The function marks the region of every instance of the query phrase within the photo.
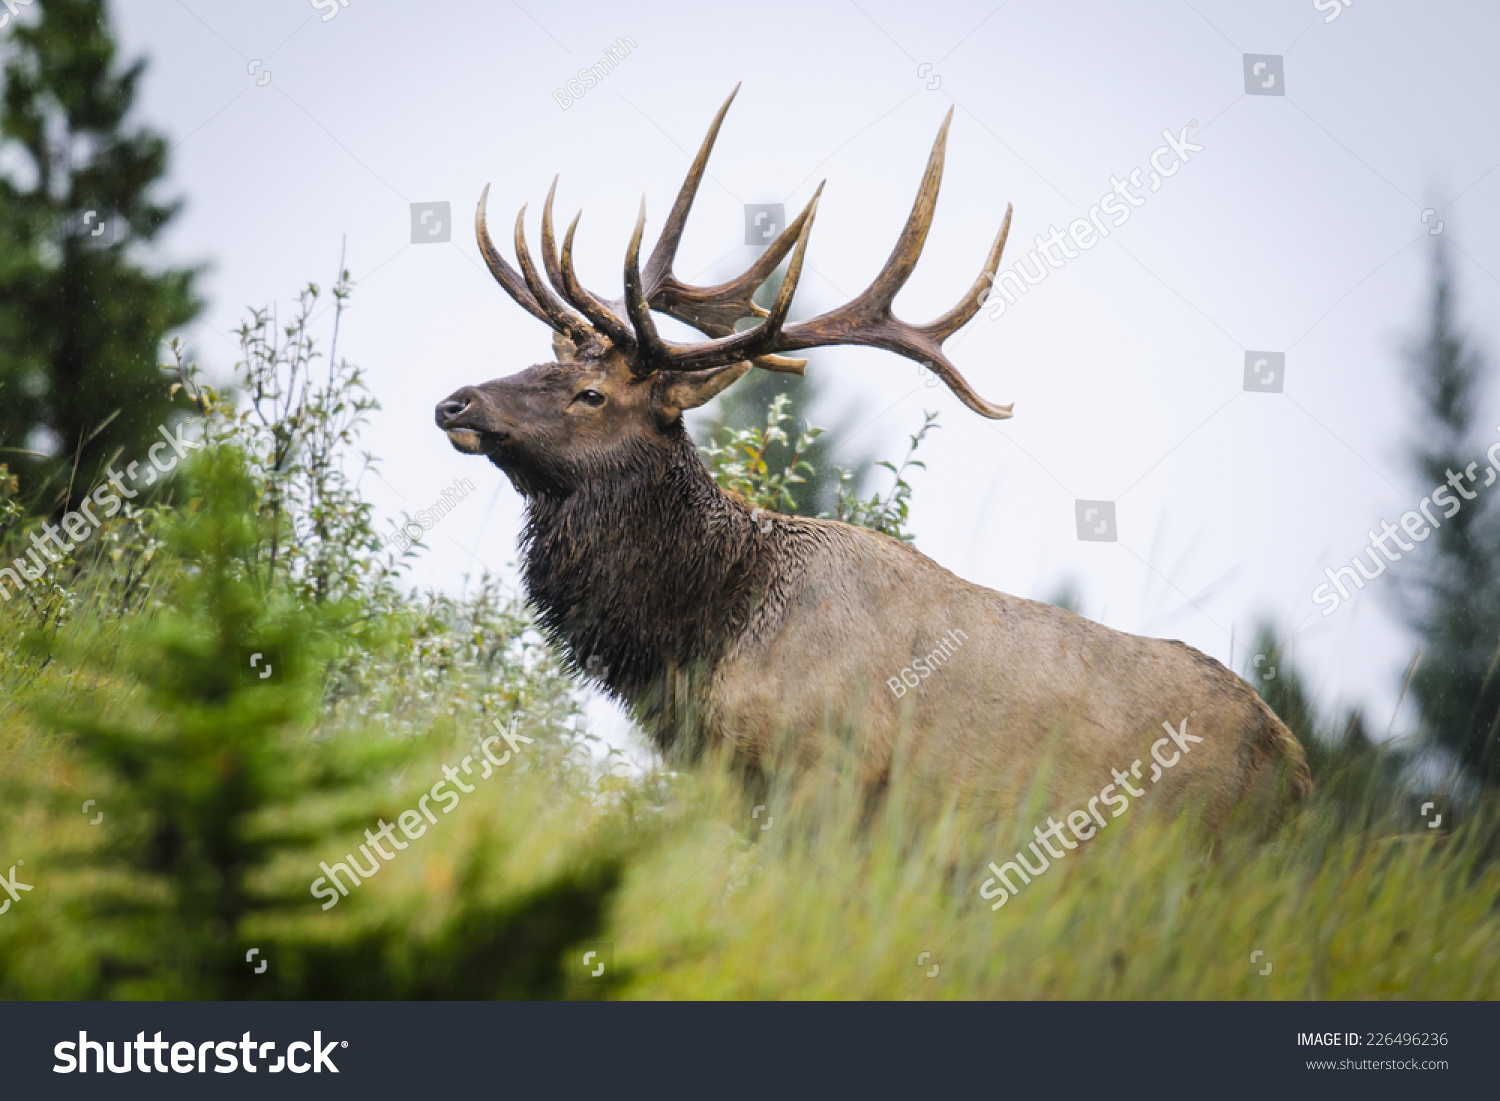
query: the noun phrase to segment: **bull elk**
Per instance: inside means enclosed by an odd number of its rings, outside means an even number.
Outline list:
[[[796,757],[815,758],[826,739],[850,737],[869,783],[880,786],[898,759],[960,787],[993,789],[1046,765],[1065,792],[1097,791],[1116,769],[1136,769],[1164,724],[1189,723],[1180,761],[1162,778],[1163,800],[1199,800],[1219,816],[1260,787],[1301,798],[1311,789],[1302,748],[1250,686],[1219,663],[1182,643],[1120,633],[1061,609],[972,585],[895,538],[832,520],[761,514],[714,483],[683,423],[682,412],[702,405],[754,369],[800,373],[807,362],[784,353],[828,345],[874,345],[930,368],[968,408],[989,419],[1010,418],[1012,408],[982,399],[943,353],[942,344],[974,316],[999,262],[1012,217],[1008,208],[981,272],[957,305],[932,322],[918,326],[895,318],[891,303],[914,269],[934,215],[952,110],[939,130],[912,210],[889,259],[872,284],[851,302],[810,320],[787,324],[822,187],[758,260],[738,278],[712,288],[682,283],[673,273],[674,256],[708,159],[737,87],[715,117],[648,259],[640,264],[645,200],[625,254],[623,299],[607,301],[581,286],[573,263],[576,216],[557,250],[553,221],[554,178],[541,218],[542,278],[527,247],[523,206],[513,233],[519,272],[497,252],[486,225],[487,186],[476,210],[476,239],[488,268],[513,300],[552,329],[556,360],[457,391],[436,406],[436,423],[459,451],[489,457],[524,498],[523,576],[542,629],[576,669],[626,704],[669,759],[691,758],[710,744],[726,748],[744,765],[761,769],[789,744]],[[682,345],[658,334],[653,311],[684,322],[707,339]],[[790,253],[785,276],[769,310],[751,296]],[[931,673],[910,690],[895,676],[914,665]]]

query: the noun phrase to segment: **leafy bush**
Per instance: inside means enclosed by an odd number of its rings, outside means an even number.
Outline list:
[[[578,693],[535,632],[519,599],[484,578],[469,599],[401,594],[393,582],[401,562],[379,556],[369,508],[343,464],[357,458],[357,433],[372,405],[356,369],[332,357],[325,379],[311,377],[318,349],[308,330],[318,290],[309,286],[280,337],[261,310],[242,329],[241,393],[217,394],[176,348],[174,396],[187,397],[201,415],[205,445],[157,492],[108,519],[82,555],[51,564],[51,586],[0,610],[9,643],[0,675],[9,690],[0,711],[0,797],[15,812],[0,821],[0,854],[26,843],[33,888],[0,925],[0,997],[296,997],[555,996],[566,989],[565,947],[598,929],[632,830],[605,828],[620,811],[605,796],[614,780],[598,772]],[[424,794],[445,760],[458,759],[500,721],[529,751],[482,795],[473,794],[425,849],[326,915],[310,894],[321,861],[336,861],[405,794],[416,777]],[[79,829],[80,794],[99,825]],[[568,826],[532,837],[531,827],[556,818]],[[336,286],[335,332],[348,285]],[[258,973],[245,956],[276,963]]]
[[[914,455],[929,432],[937,427],[937,413],[925,412],[923,424],[917,433],[909,437],[909,448],[899,465],[883,460],[874,464],[891,472],[893,485],[884,498],[877,492],[866,500],[858,496],[853,476],[847,471],[840,468],[836,507],[829,517],[884,533],[909,543],[914,541],[915,535],[906,530],[912,488],[906,480],[907,472],[913,468],[925,470],[925,463],[915,459]]]
[[[764,424],[739,430],[724,428],[701,450],[716,481],[724,490],[737,494],[756,507],[774,511],[780,509],[792,512],[798,506],[790,487],[805,483],[815,469],[802,456],[823,431],[807,422],[792,445],[784,425],[790,418],[787,408],[790,398],[782,392],[773,399],[767,409]],[[767,451],[776,444],[793,449],[781,470],[772,469],[767,460]]]
[[[764,425],[736,430],[722,427],[701,451],[716,482],[725,490],[737,494],[755,507],[773,511],[795,512],[800,506],[790,489],[817,475],[813,465],[804,457],[825,430],[806,422],[793,443],[784,426],[789,419],[787,394],[777,394],[767,407]],[[909,449],[899,465],[883,460],[873,464],[891,472],[893,485],[884,497],[878,492],[867,499],[858,496],[859,475],[836,466],[835,508],[823,516],[888,534],[910,544],[915,536],[906,530],[912,489],[906,479],[909,469],[925,469],[925,464],[913,457],[924,439],[936,425],[937,413],[925,413],[923,426],[910,439]],[[779,470],[766,457],[776,445],[791,452]]]

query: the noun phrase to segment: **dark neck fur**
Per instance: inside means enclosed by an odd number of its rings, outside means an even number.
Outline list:
[[[679,420],[667,451],[644,456],[625,477],[595,482],[565,496],[543,492],[529,495],[522,544],[525,582],[543,630],[580,671],[592,675],[629,706],[664,744],[689,715],[695,690],[748,620],[770,575],[770,547],[759,535],[744,503],[727,495],[715,484]]]

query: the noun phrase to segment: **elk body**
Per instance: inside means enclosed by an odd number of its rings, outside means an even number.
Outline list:
[[[644,269],[640,263],[644,203],[626,254],[623,299],[604,301],[579,285],[571,260],[577,217],[557,251],[549,192],[542,219],[543,280],[527,249],[521,212],[514,229],[519,272],[496,251],[486,227],[486,189],[476,212],[476,236],[489,269],[514,300],[553,329],[555,361],[456,392],[436,407],[436,422],[460,451],[488,457],[525,497],[522,574],[543,630],[576,667],[626,704],[669,757],[690,757],[714,743],[756,768],[788,748],[796,759],[816,759],[831,738],[850,744],[871,784],[880,785],[899,761],[940,782],[983,793],[1015,788],[1045,766],[1056,791],[1081,796],[1115,779],[1144,791],[1143,765],[1157,773],[1162,802],[1201,801],[1217,819],[1258,788],[1300,798],[1311,790],[1302,749],[1249,685],[1214,660],[1181,643],[1119,633],[1066,611],[969,584],[895,538],[834,521],[760,513],[714,484],[683,424],[682,411],[704,404],[752,369],[800,372],[805,362],[782,353],[835,344],[878,346],[924,364],[978,414],[1000,420],[1012,412],[979,397],[945,356],[940,345],[974,315],[999,263],[1010,223],[1008,209],[982,271],[957,306],[929,325],[896,320],[890,306],[920,255],[934,211],[951,111],[938,135],[910,217],[885,268],[855,301],[809,321],[786,324],[819,194],[744,275],[718,287],[687,286],[672,274],[674,251],[732,95],[717,114]],[[708,339],[679,345],[657,334],[653,311],[684,321]],[[750,297],[790,252],[787,271],[773,306],[766,311]],[[748,316],[760,323],[737,333],[734,322]]]

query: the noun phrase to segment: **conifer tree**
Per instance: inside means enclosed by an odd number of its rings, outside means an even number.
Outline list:
[[[171,412],[158,363],[161,340],[196,317],[201,307],[194,293],[195,269],[151,268],[146,252],[179,207],[154,197],[167,163],[167,141],[130,118],[145,63],[119,61],[104,0],[40,0],[22,16],[12,16],[3,41],[3,94],[0,98],[0,448],[31,507],[48,510],[78,501],[99,469],[117,452],[142,458]]]
[[[1463,333],[1456,318],[1453,278],[1446,250],[1439,243],[1433,254],[1432,300],[1425,332],[1408,353],[1411,377],[1418,399],[1418,428],[1412,455],[1424,490],[1458,480],[1460,511],[1442,521],[1415,558],[1420,572],[1405,591],[1407,619],[1420,637],[1423,653],[1411,684],[1425,736],[1450,750],[1489,786],[1500,780],[1500,755],[1495,746],[1500,714],[1500,532],[1500,510],[1485,487],[1487,448],[1500,437],[1476,418],[1485,376],[1484,360]]]

